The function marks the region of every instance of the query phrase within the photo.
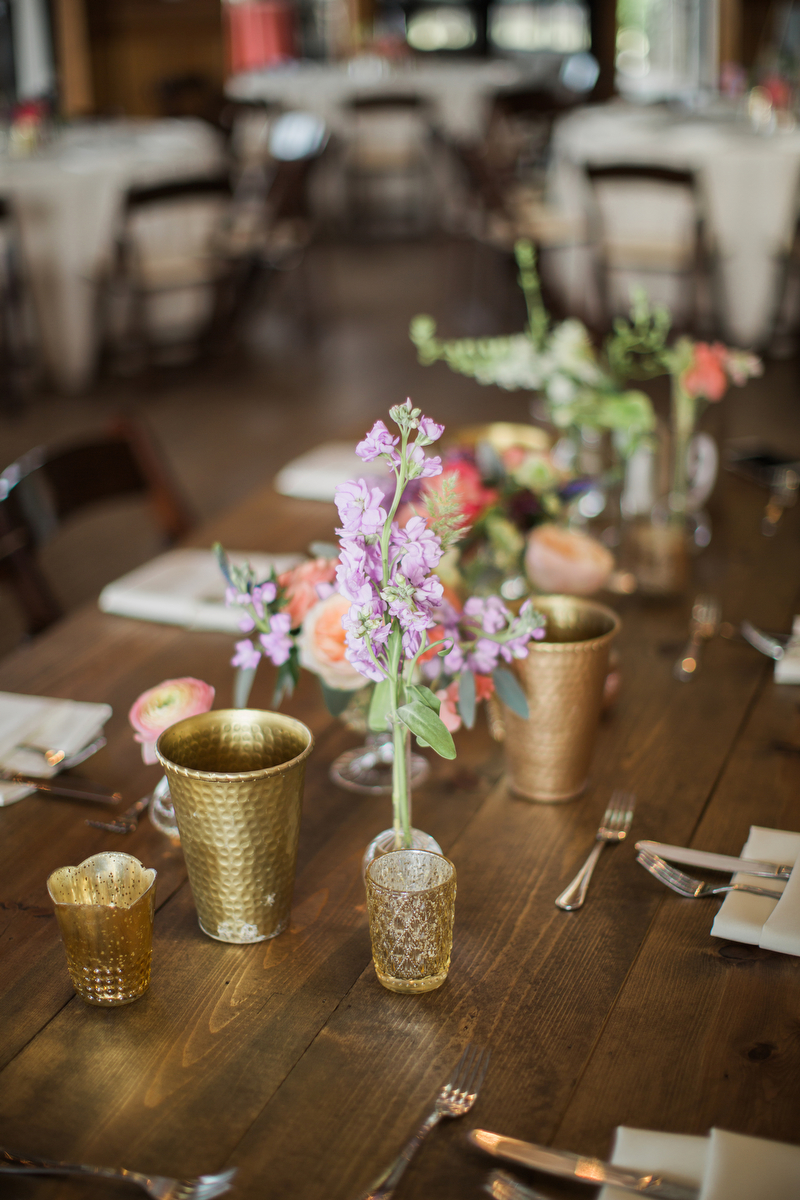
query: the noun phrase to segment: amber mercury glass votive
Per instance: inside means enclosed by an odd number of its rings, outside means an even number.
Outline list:
[[[593,601],[568,595],[534,596],[534,605],[547,619],[545,640],[528,642],[528,655],[513,665],[527,697],[529,713],[527,720],[502,705],[509,782],[513,792],[532,800],[552,803],[570,800],[585,789],[600,716],[611,643],[622,625],[614,611]]]
[[[306,760],[315,744],[310,730],[299,721],[278,713],[247,709],[214,710],[179,721],[159,736],[156,753],[166,772],[200,926],[209,937],[235,944],[261,941],[279,935],[288,925],[294,880]]]
[[[389,990],[405,993],[425,992],[436,989],[444,983],[450,966],[456,889],[456,871],[453,863],[441,855],[429,851],[412,849],[394,851],[373,860],[367,868],[365,880],[373,962],[379,981]]]
[[[69,973],[76,991],[86,1003],[101,1006],[124,1005],[138,998],[147,990],[150,978],[156,871],[144,867],[135,857],[117,852],[95,854],[77,866],[62,867],[51,874],[47,882],[66,952]]]

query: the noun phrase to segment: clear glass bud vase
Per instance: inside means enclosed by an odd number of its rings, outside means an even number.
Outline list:
[[[368,845],[362,860],[362,874],[366,873],[367,867],[376,858],[396,850],[407,849],[427,850],[439,854],[443,853],[438,843],[432,836],[411,826],[411,792],[413,779],[411,745],[411,733],[399,720],[391,731],[393,751],[392,760],[392,794],[394,819],[393,826],[376,835]]]

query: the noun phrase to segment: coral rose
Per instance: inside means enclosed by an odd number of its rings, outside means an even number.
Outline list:
[[[165,681],[140,695],[129,711],[129,720],[135,731],[135,740],[142,744],[142,756],[145,763],[153,764],[158,761],[155,752],[156,741],[162,732],[180,720],[209,711],[214,701],[215,689],[206,683],[191,677],[185,677]]]
[[[338,560],[320,557],[302,563],[278,577],[278,582],[285,590],[283,610],[290,615],[292,629],[298,628],[302,623],[308,611],[318,603],[322,597],[318,589],[319,585],[331,585],[335,579]]]
[[[530,533],[525,554],[525,565],[529,579],[540,592],[588,595],[603,587],[614,568],[614,560],[610,551],[597,540],[585,534],[548,523],[536,527]]]
[[[728,352],[721,343],[710,344],[699,342],[694,345],[693,361],[681,376],[681,386],[693,397],[703,397],[712,402],[719,401],[724,395],[728,387],[728,375],[726,369]]]
[[[342,618],[350,610],[351,602],[337,592],[311,607],[306,613],[298,639],[299,659],[302,666],[319,676],[329,688],[347,691],[351,691],[366,686],[364,676],[353,668],[345,657],[346,644]]]

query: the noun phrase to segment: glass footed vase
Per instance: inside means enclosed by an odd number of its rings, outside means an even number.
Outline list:
[[[367,732],[365,745],[345,752],[330,765],[330,779],[344,789],[361,794],[388,795],[392,794],[392,779],[394,756],[392,733],[385,731],[380,733]],[[430,768],[426,758],[412,753],[410,757],[409,782],[410,787],[421,785],[428,777]]]
[[[151,795],[148,813],[151,824],[161,832],[175,841],[180,841],[180,836],[169,788],[169,781],[164,775],[152,791]]]

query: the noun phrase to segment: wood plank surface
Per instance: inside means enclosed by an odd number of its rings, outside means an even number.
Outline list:
[[[310,724],[318,742],[308,770],[293,916],[289,930],[270,943],[238,947],[218,944],[200,933],[180,851],[143,820],[136,833],[118,839],[84,825],[88,806],[32,798],[0,812],[0,1112],[4,1142],[18,1150],[185,1176],[237,1165],[237,1196],[354,1199],[408,1137],[468,1039],[492,1047],[493,1062],[477,1106],[465,1120],[446,1123],[428,1140],[396,1196],[477,1197],[489,1163],[463,1143],[473,1125],[604,1155],[618,1122],[701,1133],[713,1124],[800,1142],[800,1043],[796,1001],[800,960],[712,940],[708,933],[718,901],[681,901],[635,865],[634,839],[646,837],[737,853],[751,823],[800,830],[800,758],[771,748],[776,738],[800,743],[799,689],[774,687],[769,663],[740,641],[720,637],[706,647],[701,670],[689,686],[675,683],[670,671],[685,639],[691,598],[669,603],[620,602],[623,692],[600,728],[589,790],[575,804],[538,806],[511,796],[502,779],[502,753],[482,724],[456,736],[459,757],[451,764],[433,757],[431,780],[414,796],[414,823],[435,835],[458,868],[454,961],[445,987],[422,997],[396,996],[380,988],[371,965],[360,860],[365,844],[389,822],[389,800],[345,794],[327,779],[330,761],[360,737],[326,716],[315,681],[307,675],[285,709]],[[127,725],[126,710],[139,692],[165,676],[195,674],[215,684],[219,704],[229,703],[231,638],[133,622],[85,609],[0,664],[0,688],[110,702],[109,746],[79,770],[136,797],[152,787],[160,771],[144,767]],[[92,1009],[73,995],[44,882],[49,872],[112,842],[159,870],[152,985],[141,1001],[118,1010]],[[726,476],[712,546],[696,565],[697,583],[721,596],[725,620],[785,629],[798,605],[800,513],[787,513],[774,540],[759,536],[762,494]],[[332,539],[333,507],[283,499],[266,489],[192,539],[203,546],[218,537],[232,549],[301,550],[313,539]],[[565,915],[552,902],[585,857],[612,788],[634,790],[640,798],[630,841],[603,854],[584,910]],[[90,1185],[72,1181],[14,1181],[13,1197],[83,1196]],[[260,670],[252,703],[269,707],[273,674]]]

